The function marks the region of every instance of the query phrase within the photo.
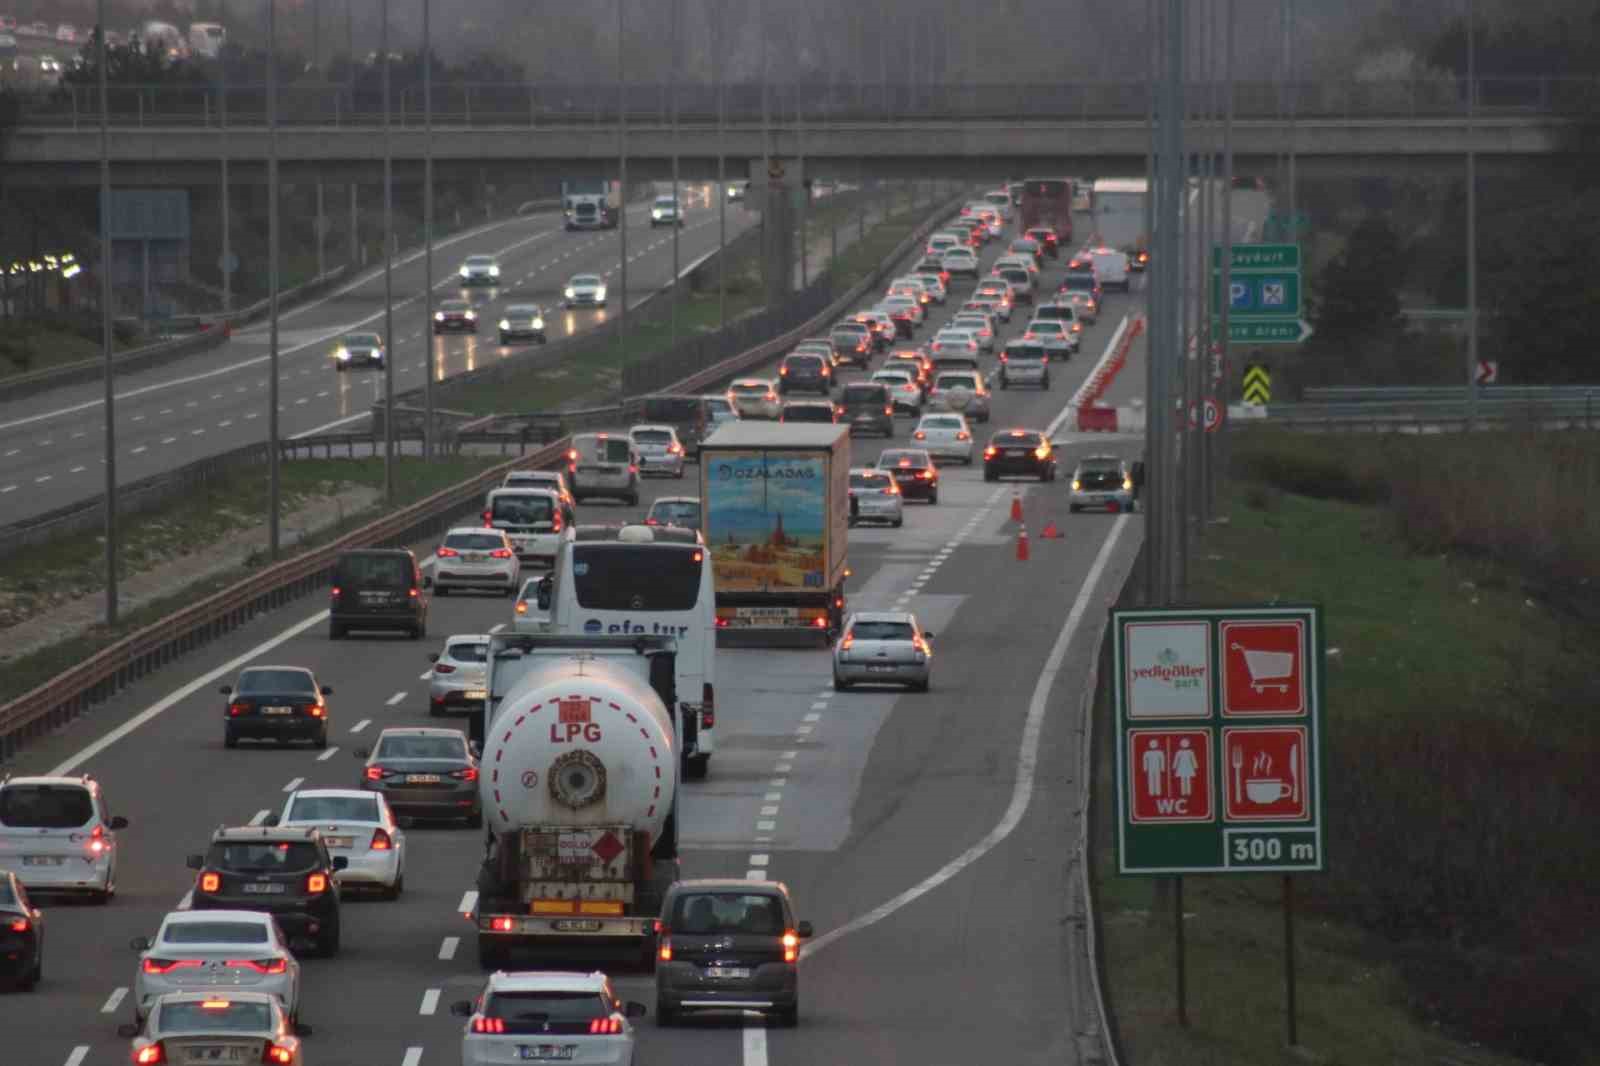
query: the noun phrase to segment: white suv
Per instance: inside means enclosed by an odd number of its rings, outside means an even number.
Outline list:
[[[550,971],[509,973],[494,972],[476,999],[453,1002],[450,1013],[468,1019],[461,1036],[461,1066],[489,1066],[530,1059],[570,1061],[615,1066],[633,1066],[635,1038],[631,1020],[646,1014],[644,1004],[620,1001],[605,974]]]
[[[86,893],[96,902],[107,903],[116,892],[116,833],[129,825],[126,818],[110,814],[99,783],[90,775],[10,777],[0,782],[0,866],[12,869],[26,888],[35,892]]]

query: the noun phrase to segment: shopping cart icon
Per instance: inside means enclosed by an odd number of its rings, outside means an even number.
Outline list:
[[[1231,650],[1241,652],[1250,676],[1250,686],[1258,695],[1268,689],[1276,689],[1280,694],[1287,693],[1294,673],[1295,653],[1250,649],[1234,641],[1230,646]]]

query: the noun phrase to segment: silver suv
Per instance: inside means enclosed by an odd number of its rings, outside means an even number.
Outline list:
[[[110,815],[100,784],[90,775],[9,777],[0,782],[0,867],[11,867],[26,888],[37,893],[82,893],[99,903],[108,902],[116,891],[116,832],[127,827],[127,818]]]

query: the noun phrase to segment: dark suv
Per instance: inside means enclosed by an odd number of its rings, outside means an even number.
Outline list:
[[[784,357],[779,366],[778,390],[782,394],[800,390],[816,392],[824,396],[829,396],[832,386],[832,373],[826,361],[819,355],[807,353],[790,353]]]
[[[703,397],[696,395],[656,395],[644,397],[638,422],[672,425],[684,450],[686,459],[697,458],[700,443],[709,430],[710,415]]]
[[[317,954],[326,957],[338,954],[340,939],[340,899],[335,873],[348,867],[348,858],[330,856],[319,830],[309,827],[225,827],[215,830],[206,854],[188,856],[187,866],[198,872],[191,898],[191,910],[249,910],[272,914],[291,941],[311,941]]]
[[[876,341],[870,327],[862,322],[847,322],[835,327],[830,333],[829,339],[834,346],[841,364],[846,363],[859,368],[866,368],[876,347]]]
[[[787,888],[780,882],[725,879],[677,881],[667,892],[660,918],[656,968],[657,1024],[672,1027],[688,1010],[762,1011],[774,1016],[781,1027],[797,1025],[799,1010],[798,965],[800,942],[813,934],[810,922],[796,921]]]
[[[426,636],[428,598],[423,591],[431,586],[431,579],[424,579],[412,551],[406,549],[360,549],[340,553],[331,575],[329,636],[336,641],[352,630],[400,629],[418,640]]]
[[[892,398],[885,384],[873,382],[857,382],[846,385],[842,391],[838,405],[841,412],[841,421],[849,425],[852,431],[863,430],[880,433],[888,439],[894,436],[894,410]]]

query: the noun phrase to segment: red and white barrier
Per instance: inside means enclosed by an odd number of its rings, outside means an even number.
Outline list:
[[[1077,429],[1081,432],[1136,432],[1144,429],[1144,416],[1142,410],[1128,407],[1116,408],[1099,406],[1098,402],[1114,381],[1121,369],[1125,366],[1134,341],[1144,328],[1144,318],[1140,316],[1122,320],[1103,354],[1087,378],[1074,395],[1070,405],[1077,411]]]

